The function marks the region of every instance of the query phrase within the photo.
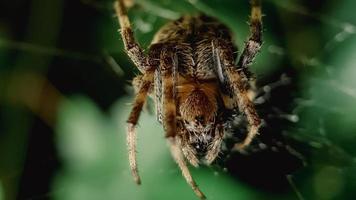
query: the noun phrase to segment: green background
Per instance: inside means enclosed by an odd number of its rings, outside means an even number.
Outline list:
[[[2,0],[0,7],[0,199],[55,199],[59,200],[122,199],[197,199],[182,177],[167,148],[162,128],[156,120],[150,105],[141,115],[138,131],[138,162],[143,184],[135,186],[129,171],[125,137],[125,122],[130,110],[130,103],[133,99],[133,91],[129,82],[138,72],[124,52],[112,6],[112,1],[88,0],[26,0]],[[282,100],[273,100],[275,106],[281,103],[287,107],[288,113],[278,113],[283,117],[297,117],[291,126],[284,125],[283,133],[294,144],[293,148],[302,154],[309,164],[289,174],[289,189],[283,192],[270,190],[255,186],[233,177],[225,170],[207,167],[191,168],[192,173],[200,187],[209,199],[354,199],[356,183],[355,147],[356,115],[356,15],[354,10],[356,2],[352,0],[333,1],[283,0],[263,0],[264,41],[263,48],[252,66],[261,86],[276,81],[280,75],[286,72],[292,77],[293,85],[288,92],[294,97],[289,103]],[[202,12],[216,17],[229,26],[233,31],[236,43],[241,49],[248,35],[248,24],[249,8],[248,1],[224,0],[194,0],[186,1],[164,0],[137,0],[129,12],[136,36],[143,47],[147,47],[158,28],[168,21],[185,14]],[[269,171],[261,166],[261,170]]]

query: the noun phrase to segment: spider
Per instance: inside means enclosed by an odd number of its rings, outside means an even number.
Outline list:
[[[127,121],[127,138],[130,168],[134,179],[137,184],[142,183],[138,172],[136,158],[136,136],[135,127],[138,121],[140,113],[148,95],[154,98],[156,109],[157,119],[163,126],[172,156],[182,172],[184,177],[197,196],[201,199],[205,199],[205,195],[201,191],[193,179],[187,166],[186,159],[192,166],[197,166],[201,163],[209,165],[217,158],[226,130],[225,126],[226,116],[229,110],[237,110],[246,117],[248,124],[248,133],[242,142],[235,145],[235,149],[242,149],[249,145],[258,132],[261,121],[257,113],[250,94],[253,89],[252,73],[247,69],[261,48],[262,40],[261,4],[260,0],[251,0],[250,35],[243,51],[239,59],[235,58],[237,50],[232,40],[231,31],[223,24],[214,18],[205,15],[189,16],[184,16],[163,26],[155,35],[147,53],[142,49],[135,39],[123,0],[117,0],[114,5],[116,13],[121,29],[121,34],[127,54],[142,74],[134,78],[133,85],[137,92],[134,101],[132,110]]]

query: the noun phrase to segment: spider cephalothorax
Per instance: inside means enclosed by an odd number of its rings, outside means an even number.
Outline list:
[[[178,93],[180,97],[178,105],[179,109],[178,116],[180,115],[182,123],[177,123],[178,127],[183,131],[178,136],[184,154],[188,161],[195,166],[197,166],[200,158],[203,158],[210,153],[211,148],[214,142],[222,140],[222,135],[216,135],[217,124],[218,104],[216,98],[215,93],[210,94],[206,94],[203,88],[197,86],[186,94]],[[211,157],[208,162],[210,163],[213,161]],[[213,156],[215,159],[216,155]]]
[[[218,106],[216,101],[214,97],[210,99],[200,88],[195,88],[190,93],[182,95],[181,99],[179,103],[179,112],[186,128],[188,132],[196,133],[197,134],[202,133],[206,133],[211,131],[214,125],[217,112],[217,108]]]
[[[225,134],[226,114],[238,109],[240,113],[244,114],[248,123],[248,134],[242,143],[235,146],[240,149],[249,145],[256,134],[261,123],[249,93],[253,87],[249,83],[251,74],[248,68],[261,46],[261,29],[262,31],[260,0],[251,0],[252,7],[250,28],[252,32],[238,61],[235,55],[237,49],[233,43],[230,30],[219,21],[206,15],[184,16],[177,20],[169,23],[160,29],[155,36],[146,55],[135,40],[123,1],[119,0],[114,4],[121,28],[121,33],[127,53],[142,74],[134,78],[134,85],[137,93],[134,102],[133,108],[128,120],[128,128],[127,135],[129,158],[131,170],[136,182],[140,183],[136,162],[135,148],[136,148],[135,129],[139,116],[148,94],[155,99],[157,119],[163,125],[171,150],[172,155],[182,171],[183,175],[196,194],[202,199],[206,198],[196,184],[191,175],[186,164],[185,159],[195,166],[202,162],[209,164],[213,162],[219,154],[223,138]]]

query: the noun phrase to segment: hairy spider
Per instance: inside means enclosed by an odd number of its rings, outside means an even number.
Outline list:
[[[248,68],[261,46],[262,40],[261,5],[260,0],[251,0],[250,35],[242,54],[237,62],[235,53],[237,49],[233,43],[230,30],[223,24],[214,18],[205,15],[193,16],[184,16],[177,20],[167,24],[160,29],[155,36],[146,55],[136,41],[129,20],[125,6],[122,0],[117,0],[114,5],[121,29],[121,34],[127,54],[138,68],[142,75],[138,75],[134,80],[133,84],[137,91],[132,110],[127,121],[128,125],[127,138],[130,168],[136,183],[141,184],[136,162],[136,136],[135,129],[139,116],[148,94],[154,98],[158,122],[163,124],[165,135],[169,143],[172,156],[179,166],[185,179],[199,198],[206,199],[193,179],[186,164],[185,159],[195,166],[200,163],[211,164],[219,154],[225,131],[226,114],[230,110],[238,110],[245,115],[248,122],[248,132],[246,137],[241,143],[236,145],[236,149],[241,149],[249,145],[258,131],[261,121],[255,109],[250,92],[253,88],[251,84],[251,73]]]

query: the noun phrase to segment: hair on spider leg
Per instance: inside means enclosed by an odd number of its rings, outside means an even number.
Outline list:
[[[115,9],[121,29],[120,33],[124,43],[125,51],[142,74],[137,76],[133,82],[136,92],[134,103],[128,121],[128,147],[130,158],[130,167],[135,181],[139,177],[137,167],[135,150],[136,146],[134,130],[141,112],[148,96],[154,99],[156,106],[157,119],[162,125],[169,145],[173,160],[177,163],[187,183],[200,199],[206,199],[190,174],[186,161],[195,166],[200,163],[210,165],[219,157],[224,137],[227,133],[226,120],[230,117],[234,117],[235,113],[243,117],[244,138],[240,138],[240,144],[236,144],[241,150],[254,143],[253,139],[258,135],[262,121],[252,100],[251,91],[254,87],[251,80],[255,79],[248,68],[260,50],[262,43],[262,31],[261,0],[251,0],[250,33],[244,48],[239,58],[235,58],[235,52],[237,48],[232,40],[232,34],[229,28],[214,18],[203,14],[194,16],[183,16],[178,20],[168,23],[157,32],[146,53],[134,37],[134,31],[128,18],[126,8],[122,0],[116,0]],[[225,116],[230,112],[231,116]]]

